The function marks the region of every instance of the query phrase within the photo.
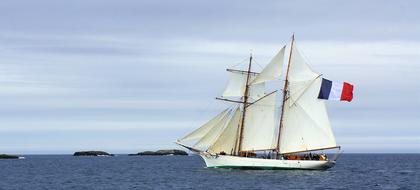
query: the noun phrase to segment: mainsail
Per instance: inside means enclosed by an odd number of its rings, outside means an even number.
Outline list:
[[[336,143],[335,138],[332,132],[331,127],[325,105],[323,101],[317,98],[322,80],[320,74],[313,72],[311,68],[307,64],[295,45],[293,45],[287,80],[289,84],[287,89],[288,95],[285,100],[284,105],[283,121],[280,136],[280,153],[288,153],[313,150],[336,147]]]
[[[275,137],[276,123],[275,110],[276,94],[272,93],[246,108],[247,109],[244,127],[243,136],[241,147],[241,151],[267,150],[276,148],[276,135]]]

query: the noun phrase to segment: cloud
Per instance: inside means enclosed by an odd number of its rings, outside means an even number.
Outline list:
[[[261,69],[284,44],[288,43],[292,32],[296,34],[297,43],[312,67],[327,79],[348,81],[355,84],[355,100],[351,103],[327,102],[330,116],[338,141],[353,152],[364,151],[399,151],[399,141],[409,144],[404,151],[408,151],[416,145],[413,135],[419,133],[419,90],[420,31],[417,1],[392,2],[374,1],[364,2],[305,1],[287,2],[269,1],[263,4],[259,2],[210,2],[180,1],[174,2],[148,1],[75,1],[60,3],[50,0],[26,2],[22,7],[19,1],[6,1],[2,3],[0,22],[0,86],[0,139],[8,139],[8,151],[28,152],[57,151],[62,147],[68,150],[86,147],[90,144],[103,143],[95,147],[125,150],[135,147],[172,146],[172,141],[193,128],[197,127],[228,104],[213,99],[222,92],[227,79],[224,69],[246,62],[251,48],[258,65],[253,68]],[[68,146],[69,142],[82,142],[73,147]],[[117,133],[114,140],[106,141]],[[367,139],[377,139],[377,144]],[[104,132],[103,136],[94,134]],[[113,145],[108,142],[120,142]]]

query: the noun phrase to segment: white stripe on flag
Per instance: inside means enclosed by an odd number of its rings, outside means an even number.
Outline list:
[[[328,100],[336,100],[340,101],[343,87],[343,82],[337,82],[333,81],[332,84],[331,90],[329,95]]]

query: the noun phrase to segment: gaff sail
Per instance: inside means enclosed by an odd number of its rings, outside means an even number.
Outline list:
[[[286,153],[328,148],[337,146],[331,127],[324,101],[317,98],[322,80],[319,74],[313,71],[306,62],[295,45],[294,45],[291,51],[293,51],[290,62],[288,77],[289,84],[287,89],[288,95],[284,103],[283,124],[281,129],[280,142],[280,153]]]

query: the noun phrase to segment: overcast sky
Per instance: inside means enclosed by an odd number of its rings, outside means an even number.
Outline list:
[[[228,104],[219,102],[213,98],[220,95],[227,80],[226,68],[244,62],[251,48],[258,65],[264,66],[275,53],[289,40],[293,31],[300,48],[314,69],[330,80],[346,81],[355,84],[354,100],[350,103],[327,101],[328,110],[337,142],[347,152],[420,152],[420,1],[284,1],[200,1],[76,0],[71,1],[41,0],[35,1],[3,0],[0,6],[0,153],[69,153],[80,150],[98,149],[116,153],[131,153],[141,150],[176,147],[173,141],[206,121]]]

